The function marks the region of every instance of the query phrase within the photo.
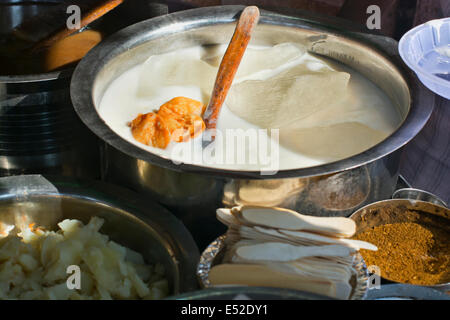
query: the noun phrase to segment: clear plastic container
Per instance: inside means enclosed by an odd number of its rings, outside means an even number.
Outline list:
[[[400,55],[404,61],[417,75],[424,85],[434,92],[450,100],[450,18],[443,18],[445,19],[432,20],[416,27],[406,33],[401,39],[399,43],[399,49]]]

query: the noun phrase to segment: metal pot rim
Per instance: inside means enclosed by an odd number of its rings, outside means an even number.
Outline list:
[[[0,83],[19,83],[36,82],[43,81],[56,80],[64,78],[70,78],[75,68],[71,67],[72,68],[66,68],[61,70],[44,73],[33,74],[15,75],[0,75]]]
[[[370,34],[371,45],[360,39],[365,35],[358,30],[354,32],[342,29],[337,26],[325,27],[310,20],[287,16],[267,11],[261,10],[260,24],[266,24],[319,29],[354,41],[358,41],[370,46],[382,56],[388,57],[396,62],[396,67],[401,70],[410,87],[412,96],[410,109],[406,118],[397,130],[380,143],[365,151],[345,159],[317,166],[295,169],[281,170],[273,175],[261,175],[260,171],[229,170],[183,163],[175,165],[170,159],[166,159],[140,148],[122,138],[111,129],[99,115],[96,110],[91,93],[97,74],[101,69],[100,61],[112,59],[118,43],[129,42],[132,47],[142,44],[132,37],[145,30],[147,40],[161,36],[161,28],[169,29],[174,21],[182,21],[189,29],[219,24],[231,23],[236,20],[236,16],[245,6],[215,6],[188,10],[174,13],[140,22],[121,30],[101,43],[89,52],[78,65],[73,75],[71,83],[71,98],[76,111],[84,123],[100,138],[122,152],[137,159],[143,160],[162,167],[173,170],[219,177],[250,179],[271,179],[314,176],[333,173],[358,167],[384,157],[400,148],[410,141],[423,127],[429,118],[433,109],[432,103],[426,103],[431,95],[418,80],[415,74],[406,68],[403,62],[399,59],[396,41],[386,37]],[[214,21],[201,18],[214,16]],[[386,49],[386,42],[390,43],[391,47]]]
[[[399,204],[426,204],[430,206],[434,206],[442,209],[446,211],[449,211],[450,209],[446,207],[430,202],[422,200],[411,199],[401,198],[396,198],[394,199],[385,199],[370,203],[354,211],[349,217],[350,219],[354,219],[359,215],[365,210],[372,207],[385,205],[386,204],[390,204],[394,205]]]

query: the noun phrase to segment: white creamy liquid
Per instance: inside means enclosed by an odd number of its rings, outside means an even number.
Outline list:
[[[127,71],[112,82],[105,92],[98,109],[99,114],[114,132],[135,145],[143,149],[167,159],[205,166],[226,169],[259,171],[268,169],[283,170],[315,166],[347,157],[354,154],[325,155],[321,152],[303,152],[303,148],[297,149],[291,146],[284,145],[282,139],[277,152],[273,152],[272,161],[276,157],[276,168],[269,167],[263,158],[256,157],[251,159],[250,155],[258,154],[258,145],[247,145],[245,161],[229,163],[208,158],[208,151],[201,149],[201,136],[186,143],[179,143],[171,142],[166,149],[161,149],[147,146],[135,140],[127,124],[131,121],[140,113],[146,113],[156,110],[164,103],[177,96],[184,96],[201,101],[207,105],[209,100],[209,95],[198,86],[191,85],[147,86],[147,82],[158,83],[159,79],[151,72],[151,65],[143,63]],[[348,72],[351,76],[346,98],[337,105],[333,106],[332,114],[325,115],[323,119],[333,119],[333,114],[351,114],[351,120],[382,132],[386,137],[396,129],[400,122],[400,117],[388,97],[375,85],[357,72],[342,65],[327,61],[335,70]],[[234,84],[247,80],[263,80],[271,77],[295,65],[303,64],[310,70],[317,70],[323,67],[324,63],[314,56],[304,53],[299,57],[274,69],[261,71],[235,80]],[[218,131],[225,132],[226,129],[258,129],[259,127],[239,117],[231,111],[225,102],[221,110],[217,125]],[[223,53],[226,47],[222,46],[204,48],[198,46],[167,53],[172,57],[183,57],[184,60],[204,58],[213,52]],[[320,140],[309,139],[300,143],[311,150],[320,150]],[[217,60],[214,64],[214,72],[206,74],[204,81],[212,87],[214,83],[217,66]],[[270,145],[271,139],[268,135],[261,134],[258,143]],[[180,156],[179,150],[184,148],[184,157]],[[248,46],[254,49],[263,49],[264,47]],[[226,148],[227,142],[226,138],[222,147]],[[191,151],[190,156],[186,156],[187,150]]]

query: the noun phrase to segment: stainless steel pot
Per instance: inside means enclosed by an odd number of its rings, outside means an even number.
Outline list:
[[[89,131],[80,120],[74,111],[71,103],[69,88],[73,67],[66,70],[37,74],[6,75],[4,70],[0,70],[0,176],[31,173],[40,173],[59,174],[71,176],[96,178],[100,176],[98,138]],[[45,35],[56,26],[64,22],[65,16],[61,15],[62,20],[57,21],[47,24],[35,18],[50,12],[65,12],[65,7],[62,1],[25,1],[5,0],[0,5],[0,44],[4,51],[20,48],[36,37]],[[13,40],[9,40],[13,29],[27,23],[27,27],[19,34],[24,34],[21,38],[17,36]],[[15,63],[29,67],[30,62],[34,57],[17,61],[8,61],[8,64]],[[32,38],[25,41],[26,36]],[[26,32],[31,29],[36,32]]]
[[[199,251],[192,237],[180,221],[164,208],[128,190],[95,181],[74,179],[55,176],[29,175],[16,176],[0,178],[0,233],[4,226],[17,226],[14,230],[20,230],[21,226],[33,223],[51,230],[56,229],[59,222],[65,219],[78,219],[87,224],[92,216],[103,218],[105,222],[100,231],[109,236],[113,240],[142,254],[147,263],[160,263],[164,265],[166,274],[172,294],[178,294],[198,289],[196,267],[199,260]]]
[[[98,139],[80,120],[74,111],[71,101],[69,89],[73,66],[57,71],[39,74],[15,75],[5,75],[4,70],[0,70],[0,177],[18,174],[42,173],[91,178],[100,178],[100,160]],[[5,51],[13,46],[22,47],[40,39],[65,24],[67,1],[57,0],[5,0],[0,3],[0,44]],[[164,5],[153,4],[148,1],[141,1],[140,3],[130,2],[89,25],[105,34],[116,31],[123,26],[164,13]],[[79,3],[83,10],[87,10],[91,5]],[[19,60],[27,66],[32,58]],[[9,39],[14,30],[14,40]],[[30,70],[24,67],[21,72]]]
[[[151,55],[200,44],[217,44],[228,43],[234,28],[234,24],[243,6],[221,6],[188,10],[148,20],[123,29],[105,41],[89,53],[76,68],[71,85],[71,97],[76,110],[86,125],[105,142],[103,156],[103,176],[106,180],[121,184],[150,195],[177,212],[194,235],[204,234],[202,243],[206,245],[223,231],[215,221],[214,210],[219,206],[246,203],[275,205],[294,209],[305,214],[347,216],[365,204],[391,196],[397,183],[400,149],[418,133],[427,121],[433,109],[432,95],[402,63],[397,53],[397,42],[389,38],[363,33],[358,29],[350,29],[347,23],[336,21],[330,22],[330,18],[293,17],[262,11],[260,22],[252,40],[256,44],[274,45],[285,42],[303,43],[309,51],[335,59],[359,71],[379,86],[392,100],[403,120],[398,129],[382,142],[366,151],[346,159],[324,165],[300,169],[279,171],[275,176],[261,176],[259,171],[234,171],[208,168],[187,164],[176,165],[169,160],[150,153],[126,141],[113,132],[100,117],[96,110],[105,90],[114,79],[126,70],[142,62]]]

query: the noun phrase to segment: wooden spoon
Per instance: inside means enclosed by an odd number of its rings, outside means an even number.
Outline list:
[[[31,53],[51,46],[62,39],[67,37],[85,27],[89,24],[101,17],[115,8],[124,2],[124,0],[106,0],[92,9],[81,18],[80,23],[80,29],[69,29],[65,27],[56,31],[34,45],[29,49]]]
[[[219,114],[240,63],[251,37],[252,31],[257,24],[260,16],[259,9],[255,6],[248,6],[243,11],[236,26],[234,33],[225,53],[220,65],[213,90],[212,95],[203,117],[207,130],[209,129],[213,130],[212,132],[211,141],[208,141],[204,147],[215,140],[215,131]]]

